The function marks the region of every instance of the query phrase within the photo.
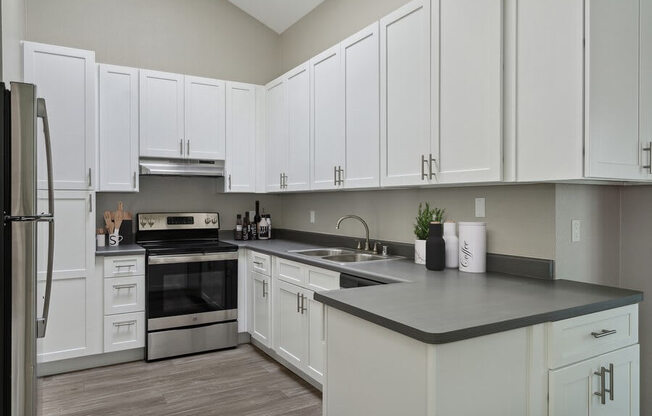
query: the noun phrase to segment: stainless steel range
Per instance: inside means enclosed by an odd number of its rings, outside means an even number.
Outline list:
[[[237,346],[237,246],[219,241],[219,213],[141,213],[137,215],[138,229],[135,241],[144,247],[147,253],[146,284],[146,314],[147,318],[146,357],[147,361]]]

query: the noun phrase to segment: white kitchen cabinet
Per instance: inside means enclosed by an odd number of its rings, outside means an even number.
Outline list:
[[[306,343],[305,348],[306,353],[305,366],[305,370],[312,378],[323,384],[324,370],[325,342],[325,305],[320,302],[314,300],[314,292],[310,291],[304,291],[307,319],[306,317],[307,333],[304,337]]]
[[[138,69],[104,64],[99,64],[99,191],[139,192],[139,136],[138,79],[139,73]]]
[[[438,183],[493,182],[502,180],[502,90],[503,0],[438,0],[439,7],[432,7],[432,133],[432,147],[433,169]]]
[[[640,125],[639,138],[644,147],[652,147],[652,77],[648,76],[640,76],[640,83],[639,119]],[[640,50],[640,67],[639,74],[652,74],[652,25],[648,24],[642,24],[640,28],[641,29]],[[640,4],[641,22],[648,22],[652,21],[652,2],[643,0]],[[649,155],[644,151],[642,163],[643,166],[650,166],[650,168],[644,168],[648,175],[652,173],[652,154]]]
[[[288,72],[285,80],[287,99],[288,126],[287,131],[287,161],[284,169],[285,177],[285,189],[292,191],[310,190],[310,73],[308,63],[299,66]]]
[[[359,188],[369,188],[380,187],[380,90],[379,79],[380,75],[379,48],[379,26],[376,22],[343,41],[341,45],[341,50],[344,108],[345,113],[344,128],[345,156],[342,175],[343,187],[348,189]]]
[[[185,158],[184,136],[185,132],[184,118],[184,76],[179,74],[161,72],[141,69],[139,89],[140,93],[140,157]]]
[[[639,180],[652,178],[652,176],[641,166],[648,163],[651,151],[643,151],[644,144],[639,139],[639,49],[640,43],[639,0],[624,0],[616,3],[606,0],[596,0],[585,3],[585,37],[586,41],[585,58],[585,177]]]
[[[288,119],[285,78],[282,76],[266,85],[266,154],[266,190],[269,192],[277,192],[283,190],[283,173],[287,164],[288,156]]]
[[[337,189],[340,185],[345,156],[344,124],[345,116],[344,106],[343,81],[341,66],[341,50],[339,44],[314,57],[309,61],[310,75],[310,147],[311,189],[316,190]]]
[[[303,368],[305,363],[306,334],[305,313],[304,309],[305,301],[302,303],[304,292],[301,287],[279,280],[274,280],[274,311],[275,315],[274,320],[274,341],[275,351],[283,358],[298,368]]]
[[[54,265],[50,312],[46,336],[37,342],[38,362],[45,362],[71,358],[102,352],[101,336],[94,336],[102,328],[94,323],[94,315],[102,315],[102,281],[94,276],[94,266],[95,228],[94,193],[85,191],[55,191],[55,208]],[[45,287],[47,260],[47,225],[43,223],[38,225],[37,270],[37,310],[42,311]],[[39,191],[38,198],[39,209],[48,212],[47,191]]]
[[[429,182],[428,166],[432,164],[429,157],[431,150],[430,119],[430,21],[431,17],[429,0],[414,0],[380,20],[380,125],[381,145],[380,150],[381,186],[400,186],[425,184]]]
[[[225,160],[226,135],[225,120],[226,122],[225,93],[226,85],[224,81],[187,75],[184,77],[185,87],[185,101],[184,105],[185,117],[185,132],[184,136],[185,146],[185,157],[190,159],[203,160]]]
[[[145,311],[145,277],[144,276],[127,277],[123,277],[104,280],[104,315],[111,315]]]
[[[25,82],[36,84],[38,97],[45,98],[49,120],[52,145],[53,172],[54,188],[60,190],[93,190],[95,185],[96,108],[96,76],[95,53],[90,51],[23,41],[24,77]],[[43,131],[39,120],[38,137],[38,185],[39,189],[48,189]]]
[[[226,135],[227,139],[225,169],[225,192],[256,192],[256,125],[257,121],[256,102],[256,85],[228,82],[226,86]]]
[[[550,372],[549,379],[549,416],[584,415],[613,416],[632,416],[639,415],[639,364],[639,345],[635,345],[615,351]],[[595,393],[605,394],[605,403],[601,403],[603,398]],[[601,376],[603,370],[605,374],[604,381]]]
[[[104,353],[145,347],[145,311],[106,316],[104,317]]]
[[[271,285],[270,287],[271,278],[255,271],[250,272],[253,288],[251,301],[252,303],[252,317],[251,336],[257,341],[267,347],[272,347],[271,340],[272,318]]]

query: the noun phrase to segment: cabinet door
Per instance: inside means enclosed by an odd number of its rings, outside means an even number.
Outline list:
[[[427,165],[423,160],[428,158],[430,150],[430,0],[414,0],[380,20],[380,49],[381,133],[381,186],[414,185],[428,183],[428,179],[422,174],[428,170]]]
[[[310,186],[310,88],[309,67],[307,63],[290,71],[286,76],[287,105],[288,121],[288,141],[287,160],[284,171],[287,176],[286,181],[286,190],[308,190]]]
[[[274,301],[275,324],[274,339],[275,349],[278,354],[292,364],[301,369],[305,360],[306,331],[305,316],[301,303],[301,297],[302,289],[299,287],[280,280],[274,279],[275,292]]]
[[[325,306],[320,302],[313,300],[314,292],[310,291],[304,291],[305,302],[307,309],[307,323],[308,327],[306,341],[306,372],[313,378],[323,384],[324,368],[325,344]]]
[[[100,64],[99,71],[99,191],[110,191],[137,192],[138,188],[139,138],[138,131],[139,119],[138,96],[138,69]]]
[[[185,157],[184,134],[184,75],[145,70],[140,70],[140,156],[148,157],[181,158]]]
[[[270,278],[255,271],[250,272],[253,284],[252,301],[252,311],[253,315],[252,326],[252,337],[267,347],[271,347],[271,303],[270,296],[271,292],[270,287]]]
[[[49,319],[46,336],[37,342],[38,362],[44,362],[70,358],[101,352],[102,345],[93,345],[94,337],[90,335],[93,331],[102,330],[93,326],[93,315],[102,315],[103,311],[102,302],[94,302],[95,294],[101,293],[102,278],[96,279],[94,275],[94,225],[95,221],[93,193],[82,191],[56,191],[55,196],[55,235],[54,268]],[[44,299],[47,261],[47,225],[43,223],[38,225],[37,244],[37,310],[41,313]],[[38,208],[48,213],[47,191],[40,191],[38,197]]]
[[[266,190],[272,192],[281,190],[281,177],[287,164],[288,150],[288,118],[286,96],[286,85],[283,77],[273,81],[266,86],[266,152],[267,156],[266,161]]]
[[[652,76],[641,76],[640,81],[640,99],[639,103],[640,117],[640,131],[639,135],[641,143],[646,147],[652,147]],[[640,67],[640,74],[652,74],[652,25],[648,24],[641,24]],[[641,22],[652,22],[652,2],[643,0],[640,4]],[[642,164],[652,166],[652,151],[649,155],[644,151]],[[652,178],[652,168],[645,170],[646,178]]]
[[[342,168],[344,161],[345,144],[344,139],[344,124],[343,79],[342,79],[340,46],[336,45],[320,54],[310,60],[310,113],[311,189],[336,189],[339,185],[337,170]]]
[[[227,118],[227,144],[225,165],[226,169],[225,192],[255,192],[256,135],[256,85],[227,82],[227,106],[226,110]]]
[[[184,122],[185,130],[185,154],[187,158],[203,160],[224,160],[225,156],[225,81],[191,76],[185,76],[185,118]]]
[[[433,29],[432,56],[438,58],[438,71],[435,67],[437,63],[433,58],[433,73],[438,73],[439,77],[433,77],[433,84],[439,82],[438,88],[433,85],[433,91],[439,91],[438,96],[433,92],[433,142],[432,154],[437,163],[432,169],[438,173],[438,182],[447,183],[500,181],[502,177],[502,47],[503,38],[502,15],[502,0],[441,0],[439,9],[433,7]],[[439,31],[434,30],[438,23]]]
[[[342,76],[344,85],[345,133],[345,156],[343,178],[345,188],[371,188],[380,186],[380,131],[379,38],[379,28],[377,22],[341,42]]]
[[[45,99],[47,108],[52,145],[54,188],[64,190],[86,190],[93,189],[95,181],[96,105],[96,69],[95,52],[29,42],[24,42],[24,81],[37,85],[37,96]],[[39,121],[38,136],[38,188],[47,190],[47,178],[44,139],[41,121]]]
[[[629,347],[596,357],[549,373],[549,390],[550,416],[565,416],[586,415],[597,416],[633,416],[639,414],[639,345],[634,345]],[[601,404],[601,398],[594,393],[600,393],[602,389],[600,373],[601,368],[609,369],[613,364],[613,373],[606,372],[604,389],[613,391],[613,400],[609,392],[606,392],[605,404]]]
[[[583,177],[583,44],[584,0],[533,0],[535,1],[518,1],[516,31],[516,170],[517,181],[523,181],[577,179]]]
[[[592,177],[634,180],[648,178],[647,171],[642,168],[642,145],[639,139],[639,47],[640,43],[639,0],[625,0],[615,3],[608,0],[598,0],[586,3],[586,51],[585,86],[586,90],[585,105],[586,116],[585,129],[586,150],[585,159],[586,177]]]

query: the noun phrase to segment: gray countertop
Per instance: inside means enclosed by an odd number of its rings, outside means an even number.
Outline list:
[[[496,273],[471,274],[452,269],[439,272],[431,271],[408,260],[395,260],[342,265],[289,252],[322,246],[282,240],[236,241],[225,241],[257,251],[308,264],[392,284],[315,293],[315,300],[426,343],[434,344],[447,343],[550,321],[554,321],[637,303],[643,300],[643,292],[565,280],[543,280]]]
[[[107,245],[104,247],[96,247],[96,256],[116,256],[120,255],[145,254],[145,249],[139,245],[135,244],[126,244],[113,247]]]

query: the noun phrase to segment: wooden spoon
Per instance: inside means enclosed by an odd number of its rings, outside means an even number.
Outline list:
[[[107,230],[108,230],[110,235],[111,234],[113,233],[113,226],[114,226],[113,222],[111,218],[111,212],[107,210],[108,211],[104,211],[104,218]]]
[[[120,210],[119,210],[114,213],[114,220],[115,230],[119,230],[124,218],[124,212]]]

